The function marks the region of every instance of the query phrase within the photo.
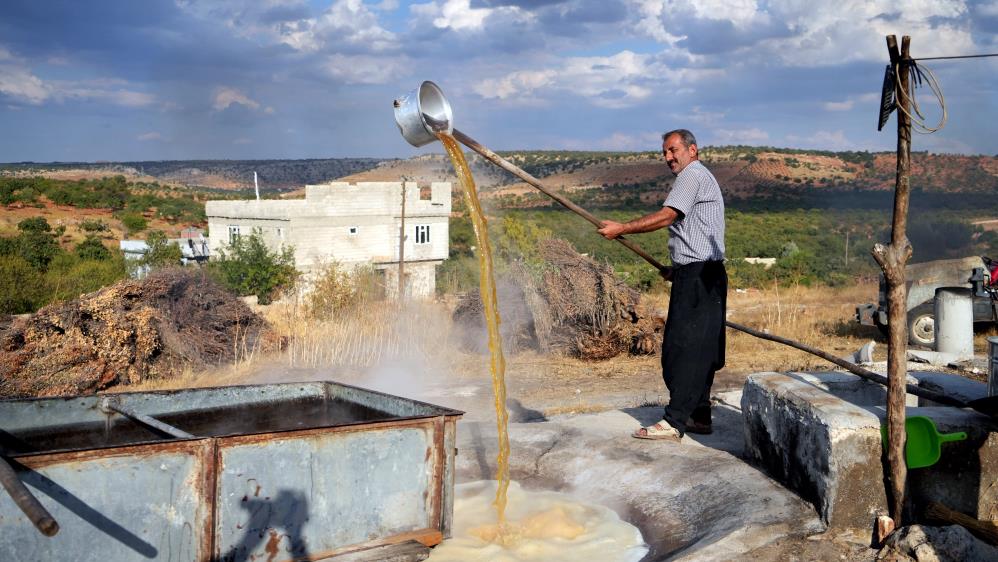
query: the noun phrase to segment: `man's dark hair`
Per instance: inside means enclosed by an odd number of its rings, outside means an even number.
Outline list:
[[[676,129],[665,133],[661,136],[664,143],[671,135],[679,135],[685,147],[688,147],[692,145],[698,145],[695,137],[692,132],[686,129]]]

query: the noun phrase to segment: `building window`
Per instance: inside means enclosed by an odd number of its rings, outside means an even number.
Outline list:
[[[235,244],[238,239],[239,239],[240,235],[240,226],[228,225],[229,244]]]
[[[430,244],[430,225],[418,225],[414,228],[416,228],[415,244]]]
[[[358,227],[356,226],[352,226],[348,228],[348,233],[350,236],[354,236],[358,234]]]
[[[282,227],[277,227],[276,230],[277,236],[280,241],[284,241],[285,235],[284,228]]]

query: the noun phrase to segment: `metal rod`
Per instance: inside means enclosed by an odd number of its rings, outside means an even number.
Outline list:
[[[197,437],[172,426],[162,422],[152,417],[135,411],[120,405],[115,401],[108,398],[104,398],[101,403],[102,409],[115,412],[125,416],[134,421],[151,429],[178,439],[196,439]]]
[[[563,206],[584,218],[597,227],[602,227],[602,221],[579,206],[561,195],[547,188],[536,178],[498,155],[458,130],[454,128],[453,137],[466,146],[499,167],[511,173],[536,188],[556,201]],[[662,264],[636,244],[621,236],[614,239],[634,252],[665,275],[671,274],[671,268]]]
[[[853,363],[830,354],[824,351],[790,339],[765,333],[740,324],[726,321],[726,325],[731,328],[759,338],[783,344],[820,357],[843,368],[860,377],[885,386],[889,385],[887,377],[861,367]],[[940,393],[911,384],[906,384],[906,392],[945,405],[963,408],[970,407],[968,403]]]
[[[47,510],[21,481],[16,472],[6,459],[0,457],[0,482],[6,490],[15,503],[41,533],[50,538],[59,532],[59,525]]]

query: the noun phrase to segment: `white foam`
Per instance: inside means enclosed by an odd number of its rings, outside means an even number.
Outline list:
[[[452,538],[435,547],[428,561],[433,562],[543,562],[596,560],[610,562],[637,562],[649,552],[638,528],[620,519],[616,512],[604,506],[581,502],[566,494],[550,491],[525,491],[515,482],[510,483],[505,523],[511,531],[503,540],[491,542],[479,537],[490,535],[495,530],[497,516],[494,504],[496,481],[479,481],[456,486]]]

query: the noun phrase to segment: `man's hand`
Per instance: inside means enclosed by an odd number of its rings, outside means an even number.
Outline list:
[[[659,271],[660,276],[666,281],[671,281],[673,274],[673,267],[666,267]]]
[[[601,235],[607,239],[612,240],[617,238],[624,233],[625,229],[624,224],[613,221],[605,220],[601,222],[601,227],[596,231]]]

